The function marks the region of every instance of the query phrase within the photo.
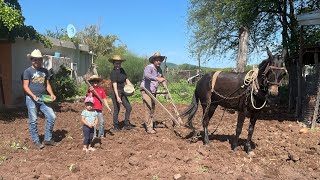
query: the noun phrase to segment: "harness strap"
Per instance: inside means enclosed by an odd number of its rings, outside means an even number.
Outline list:
[[[213,74],[212,79],[212,85],[211,92],[214,92],[214,88],[217,78],[221,71],[217,71]]]

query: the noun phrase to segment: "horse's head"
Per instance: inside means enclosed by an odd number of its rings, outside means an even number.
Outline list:
[[[263,61],[259,66],[259,75],[261,79],[260,83],[264,88],[268,90],[268,94],[272,96],[277,96],[279,92],[279,89],[280,83],[284,76],[287,75],[287,71],[285,67],[283,65],[283,59],[286,55],[286,51],[283,51],[281,56],[277,55],[273,56],[269,49],[267,48],[268,59]]]

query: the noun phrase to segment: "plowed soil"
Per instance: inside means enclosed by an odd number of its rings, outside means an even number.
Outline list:
[[[0,179],[133,179],[190,179],[194,180],[223,179],[320,179],[320,129],[315,129],[301,132],[302,124],[296,121],[293,117],[280,108],[273,110],[266,110],[257,121],[253,138],[254,155],[248,155],[243,149],[243,143],[246,139],[248,123],[247,118],[240,139],[240,145],[237,151],[231,151],[231,144],[235,132],[237,113],[225,112],[222,119],[223,110],[218,108],[209,125],[210,144],[204,146],[200,136],[196,142],[194,138],[184,139],[177,135],[186,136],[191,130],[183,127],[176,129],[176,134],[172,128],[169,116],[158,105],[156,112],[157,134],[151,135],[147,134],[143,127],[143,116],[144,112],[142,104],[134,103],[130,121],[137,127],[131,130],[123,130],[113,133],[111,124],[112,120],[110,114],[104,114],[106,134],[104,139],[97,139],[95,145],[97,151],[85,153],[82,149],[83,134],[80,119],[80,114],[84,107],[82,103],[69,103],[65,102],[54,105],[57,117],[54,129],[54,139],[60,143],[55,147],[46,146],[43,150],[36,150],[31,148],[30,136],[28,130],[28,119],[26,109],[11,109],[1,110],[0,117]],[[202,108],[199,108],[194,121],[195,127],[202,132],[201,117]],[[40,116],[38,120],[38,128],[42,139],[46,119]],[[185,110],[188,105],[178,105],[179,112]],[[123,120],[124,112],[122,107],[119,120]],[[165,106],[172,111],[169,103]]]

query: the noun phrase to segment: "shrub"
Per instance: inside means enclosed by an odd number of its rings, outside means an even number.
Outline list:
[[[57,100],[63,100],[63,99],[72,97],[79,94],[78,93],[78,92],[75,80],[70,77],[70,75],[71,71],[67,68],[62,65],[57,73],[53,74],[50,81],[51,81],[52,87],[53,90],[57,98]]]

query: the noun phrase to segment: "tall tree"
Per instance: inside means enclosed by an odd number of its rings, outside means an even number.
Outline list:
[[[189,14],[188,23],[192,30],[194,35],[190,45],[191,52],[195,55],[199,50],[208,57],[219,54],[225,54],[226,51],[230,51],[236,52],[238,46],[238,71],[243,71],[246,64],[246,55],[247,55],[249,32],[258,14],[257,2],[252,2],[237,0],[190,0]]]

